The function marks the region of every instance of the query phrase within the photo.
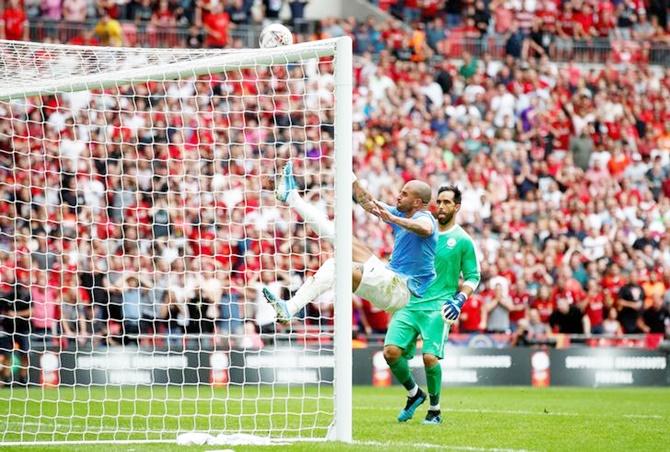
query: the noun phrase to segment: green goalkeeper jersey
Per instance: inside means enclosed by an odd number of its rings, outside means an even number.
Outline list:
[[[413,310],[436,310],[441,309],[442,304],[459,290],[460,277],[463,276],[463,285],[469,286],[474,290],[480,282],[480,270],[473,240],[461,226],[456,225],[449,230],[439,233],[438,241],[435,259],[435,267],[436,277],[421,298],[412,295],[406,309]]]

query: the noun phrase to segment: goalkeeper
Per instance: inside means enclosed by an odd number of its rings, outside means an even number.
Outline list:
[[[451,324],[457,320],[463,305],[479,284],[480,272],[472,238],[456,222],[456,216],[461,204],[461,191],[455,186],[445,186],[438,189],[437,202],[437,213],[439,236],[435,264],[436,278],[421,298],[412,296],[406,307],[394,313],[385,338],[384,356],[392,372],[408,391],[406,406],[398,415],[398,421],[405,422],[412,418],[416,409],[426,400],[427,396],[414,381],[408,362],[414,355],[417,337],[421,336],[423,340],[423,355],[430,406],[423,424],[441,424],[441,417],[439,401],[442,381],[442,370],[439,361],[444,355],[444,346]],[[459,288],[460,275],[463,275],[463,282]]]
[[[369,250],[360,240],[353,238],[353,253],[352,289],[354,293],[366,299],[382,310],[393,312],[405,306],[412,296],[421,297],[435,277],[434,262],[438,228],[434,218],[426,209],[431,199],[431,190],[428,184],[416,180],[410,181],[403,186],[395,208],[375,200],[354,177],[353,186],[354,199],[367,211],[381,218],[393,227],[394,245],[390,264],[386,265]],[[262,289],[264,296],[277,312],[277,321],[287,322],[306,305],[331,288],[335,280],[335,264],[332,258],[326,261],[313,276],[307,279],[290,300],[280,300],[267,288]],[[291,162],[284,167],[275,193],[278,200],[285,202],[303,217],[305,221],[320,236],[332,242],[335,235],[334,224],[315,207],[304,201],[298,193]]]

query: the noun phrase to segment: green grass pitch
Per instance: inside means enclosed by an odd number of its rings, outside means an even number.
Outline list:
[[[414,419],[405,424],[398,424],[394,418],[404,402],[403,390],[399,388],[354,387],[354,444],[324,443],[297,443],[275,447],[227,447],[219,446],[191,447],[186,450],[205,451],[229,449],[237,451],[259,450],[306,451],[365,450],[512,450],[586,451],[593,450],[670,450],[670,390],[666,388],[626,389],[548,388],[449,388],[444,390],[442,403],[444,422],[441,426],[425,426],[420,424],[426,409],[421,407]],[[69,430],[71,439],[111,438],[113,430],[132,439],[134,431],[151,430],[180,431],[218,429],[224,424],[232,428],[254,428],[260,431],[270,426],[290,432],[298,423],[312,426],[316,435],[327,422],[332,406],[328,394],[311,389],[287,390],[264,387],[260,391],[245,389],[246,403],[235,400],[242,395],[240,388],[212,389],[207,387],[165,388],[116,388],[38,389],[0,389],[0,430],[22,432],[35,440],[50,440],[56,428]],[[84,451],[176,451],[185,449],[174,444],[115,444],[72,446],[1,447],[5,450]],[[254,414],[268,411],[272,407],[279,412],[293,414],[273,417]],[[215,416],[199,416],[195,413],[210,411]],[[3,433],[5,442],[18,437]],[[312,414],[300,417],[301,410]]]

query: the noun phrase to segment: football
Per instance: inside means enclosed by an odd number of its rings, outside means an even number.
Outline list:
[[[293,43],[293,36],[291,31],[285,26],[279,23],[275,23],[267,26],[262,30],[259,39],[260,48],[273,48],[281,46],[289,45]]]

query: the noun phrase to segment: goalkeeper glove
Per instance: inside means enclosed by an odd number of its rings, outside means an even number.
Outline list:
[[[462,307],[465,303],[467,299],[466,294],[460,292],[455,295],[449,300],[445,302],[442,308],[442,314],[443,318],[446,323],[451,324],[455,322],[458,318],[461,312]]]

